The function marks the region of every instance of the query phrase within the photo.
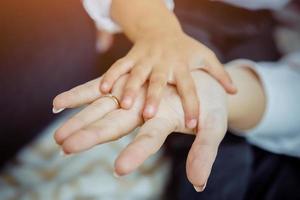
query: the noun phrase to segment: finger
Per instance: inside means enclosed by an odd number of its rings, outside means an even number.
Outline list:
[[[219,145],[225,134],[227,126],[226,121],[222,116],[217,113],[215,113],[210,116],[206,118],[205,123],[204,121],[200,132],[196,136],[188,155],[186,167],[187,172],[187,176],[189,180],[195,187],[196,191],[200,192],[204,190],[214,162],[216,157]]]
[[[105,143],[116,140],[129,133],[135,129],[138,125],[142,123],[142,120],[139,114],[133,110],[124,110],[120,109],[107,114],[104,118],[103,118],[79,130],[70,136],[63,142],[62,147],[66,154],[77,153],[87,150],[91,148],[96,145]]]
[[[151,75],[147,92],[147,96],[146,101],[145,108],[143,112],[143,116],[145,119],[149,119],[153,117],[156,113],[158,109],[159,104],[163,95],[163,92],[167,84],[168,78],[168,73],[167,68],[157,67],[155,67]]]
[[[101,81],[101,78],[98,78],[78,86],[72,89],[62,93],[55,97],[53,101],[53,112],[56,113],[60,110],[67,108],[72,108],[80,106],[91,102],[100,97],[101,95],[98,88],[99,81]]]
[[[187,128],[192,129],[196,128],[197,126],[199,115],[200,110],[199,105],[199,98],[198,98],[196,89],[195,84],[191,75],[189,71],[187,70],[182,70],[182,72],[176,76],[176,83],[177,89],[182,101],[183,108],[185,115],[185,123]]]
[[[122,151],[118,157],[115,162],[115,173],[118,175],[125,175],[130,173],[135,170],[149,157],[154,154],[160,149],[168,135],[175,130],[175,126],[169,120],[162,118],[156,118],[156,117],[149,120],[142,126],[133,142],[132,142]]]
[[[101,118],[108,113],[117,108],[118,105],[111,99],[108,97],[103,97],[99,99],[98,99],[71,118],[64,123],[54,134],[54,138],[57,143],[61,145],[67,137],[68,137],[76,131],[77,131],[85,126],[86,126],[100,118]]]
[[[122,108],[129,109],[130,109],[134,102],[139,91],[142,87],[143,85],[146,81],[151,71],[151,68],[147,62],[143,63],[145,64],[141,63],[135,66],[131,72],[126,84],[124,88],[124,92],[121,103]]]
[[[128,56],[125,57],[120,59],[115,62],[108,70],[104,75],[100,85],[100,91],[104,92],[102,93],[107,93],[112,89],[113,85],[118,79],[120,76],[128,72],[134,66],[135,62],[135,61],[132,57]]]
[[[53,101],[53,112],[56,113],[66,108],[73,108],[88,104],[94,101],[103,95],[99,90],[98,86],[100,81],[102,80],[102,77],[95,79],[84,84],[78,86],[68,91],[62,93],[55,97]],[[117,95],[119,97],[123,88],[124,83],[125,83],[128,77],[129,76],[121,76],[116,83],[114,88],[114,92],[113,93]]]
[[[212,53],[208,58],[206,62],[208,65],[204,67],[204,71],[205,70],[215,78],[223,87],[226,91],[227,92],[231,94],[235,94],[237,92],[237,88],[236,87],[233,83],[230,76],[226,70],[225,70],[223,65],[219,62],[218,58]]]

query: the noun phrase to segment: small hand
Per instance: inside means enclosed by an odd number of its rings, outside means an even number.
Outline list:
[[[140,90],[147,80],[149,80],[145,106],[142,116],[146,119],[153,117],[157,111],[165,89],[168,83],[176,86],[178,93],[181,98],[185,115],[185,123],[188,128],[195,128],[197,125],[199,106],[196,90],[190,71],[197,68],[202,68],[219,81],[228,93],[235,93],[236,90],[231,81],[229,76],[213,52],[205,46],[182,32],[178,33],[149,35],[145,34],[145,36],[137,40],[132,48],[126,56],[120,59],[112,65],[110,69],[105,73],[99,89],[104,93],[109,92],[120,76],[130,72],[130,76],[126,82],[122,96],[121,103],[122,108],[127,109],[131,108]]]
[[[117,174],[122,175],[128,174],[137,168],[151,155],[158,151],[163,144],[167,136],[174,131],[190,134],[197,134],[188,156],[186,168],[188,177],[191,183],[200,190],[205,184],[209,176],[214,161],[216,156],[218,147],[227,129],[227,109],[226,94],[219,84],[212,78],[204,72],[193,72],[193,77],[196,84],[198,93],[201,98],[201,117],[196,118],[200,121],[200,128],[197,133],[192,130],[185,127],[184,114],[181,104],[181,100],[174,87],[168,86],[158,109],[157,115],[143,124],[142,111],[146,95],[146,87],[142,89],[131,109],[126,110],[117,108],[116,104],[109,98],[99,98],[101,94],[97,90],[99,78],[90,82],[57,96],[54,101],[54,107],[61,106],[67,108],[92,103],[65,123],[59,128],[55,134],[55,139],[62,147],[67,154],[76,153],[92,148],[93,146],[115,140],[123,136],[128,134],[137,127],[141,126],[136,137],[120,154],[115,163],[115,170]],[[119,97],[129,76],[124,76],[118,80],[113,88],[112,93]]]

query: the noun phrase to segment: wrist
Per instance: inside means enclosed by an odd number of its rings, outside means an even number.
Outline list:
[[[111,8],[111,16],[122,28],[126,36],[133,42],[146,35],[156,35],[182,31],[181,30],[181,27],[179,22],[173,12],[169,10],[163,1],[159,0],[147,1],[149,0],[129,0],[125,1],[121,0],[113,0]]]
[[[263,87],[261,84],[259,77],[256,73],[251,67],[243,66],[231,66],[226,68],[234,83],[238,89],[238,93],[234,95],[227,95],[228,99],[228,110],[229,114],[228,119],[229,127],[239,130],[246,130],[250,129],[254,127],[258,124],[262,117],[265,110],[266,100]]]
[[[158,28],[150,31],[142,31],[146,33],[144,34],[136,35],[136,36],[133,41],[134,42],[142,41],[153,42],[157,42],[161,45],[164,46],[168,45],[166,43],[170,43],[169,45],[173,45],[175,41],[176,42],[181,40],[181,38],[185,37],[185,33],[180,29],[175,29],[169,28],[171,29],[160,28],[162,29]]]
[[[144,21],[139,22],[137,21],[134,27],[130,28],[123,28],[124,32],[129,39],[133,42],[144,39],[153,39],[157,38],[157,39],[161,40],[164,38],[175,37],[180,36],[184,33],[179,23],[175,22],[169,22],[155,21],[155,19],[148,19],[150,20],[146,22]]]

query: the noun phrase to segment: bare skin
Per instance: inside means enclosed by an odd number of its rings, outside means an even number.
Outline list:
[[[121,137],[128,134],[137,127],[141,127],[136,137],[120,154],[115,163],[115,172],[119,175],[125,175],[135,170],[150,156],[157,152],[163,144],[167,136],[173,132],[181,132],[185,134],[192,134],[196,135],[195,139],[188,156],[186,168],[189,181],[192,183],[197,191],[202,191],[207,181],[216,156],[218,147],[226,132],[228,122],[230,127],[245,130],[255,126],[260,120],[264,112],[265,100],[263,89],[259,81],[253,72],[246,68],[239,68],[237,67],[228,69],[229,74],[231,75],[240,92],[232,96],[228,96],[220,84],[205,72],[198,70],[192,72],[192,77],[195,82],[197,94],[201,97],[200,105],[202,109],[198,116],[199,126],[198,130],[186,128],[185,124],[184,113],[179,95],[174,87],[170,85],[166,87],[157,114],[152,118],[144,123],[142,115],[143,107],[146,100],[146,86],[142,88],[142,92],[137,96],[136,101],[130,109],[126,109],[118,108],[114,101],[109,98],[103,96],[98,90],[98,83],[102,78],[97,79],[72,89],[57,96],[54,100],[54,106],[68,108],[72,108],[87,104],[90,104],[80,112],[64,123],[55,133],[55,140],[67,154],[79,153],[100,144],[119,139]],[[130,76],[126,75],[119,78],[111,92],[120,99],[124,84]]]
[[[182,101],[185,117],[185,123],[188,128],[196,128],[198,120],[199,103],[195,85],[190,72],[195,69],[204,69],[213,77],[218,80],[228,93],[235,94],[236,90],[223,66],[212,51],[204,45],[185,34],[182,30],[178,20],[174,14],[166,8],[165,3],[161,0],[129,0],[125,1],[121,0],[113,0],[111,8],[111,16],[116,23],[120,25],[124,33],[133,43],[132,49],[122,58],[116,61],[105,74],[100,84],[100,88],[101,92],[106,93],[110,92],[118,79],[124,74],[129,73],[130,75],[125,84],[124,90],[121,96],[121,106],[125,109],[130,109],[146,81],[150,81],[147,85],[145,105],[143,109],[143,115],[144,119],[150,119],[157,113],[160,102],[164,94],[162,94],[168,83],[174,85],[178,92]],[[62,109],[58,106],[57,110]]]

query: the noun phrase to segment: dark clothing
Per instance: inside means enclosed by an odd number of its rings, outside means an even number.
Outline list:
[[[244,139],[228,134],[222,142],[219,148],[218,154],[205,190],[203,193],[197,193],[186,177],[186,166],[185,164],[190,145],[185,146],[176,144],[176,148],[168,148],[168,152],[172,158],[172,164],[173,168],[170,183],[167,190],[166,199],[179,200],[186,200],[184,199],[193,200],[199,199],[210,200],[242,200],[246,192],[248,185],[248,181],[251,176],[251,172],[252,154],[250,145],[246,143]],[[184,140],[186,144],[192,144],[193,137],[172,136],[175,137],[183,137],[179,140]],[[173,138],[177,140],[180,138]]]
[[[187,179],[186,175],[185,164],[189,146],[178,148],[174,148],[169,152],[172,157],[172,164],[173,168],[167,195],[165,199],[180,200],[268,200],[300,200],[300,194],[299,189],[300,183],[300,159],[292,157],[274,154],[248,144],[241,138],[228,134],[220,145],[218,154],[209,179],[205,191],[201,193],[197,193]],[[192,142],[192,138],[185,138],[186,142]]]
[[[261,199],[270,200],[281,200],[285,199],[290,200],[300,200],[300,193],[299,189],[300,185],[300,159],[288,156],[280,155],[275,154],[268,152],[256,147],[252,147],[253,154],[253,158],[251,174],[249,185],[245,198],[247,200]]]

